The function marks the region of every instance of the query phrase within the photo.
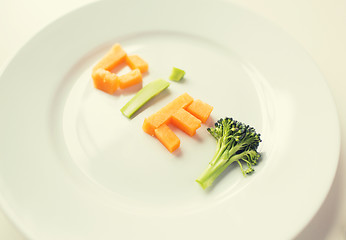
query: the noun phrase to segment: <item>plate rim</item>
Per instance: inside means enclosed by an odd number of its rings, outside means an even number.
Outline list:
[[[326,89],[325,93],[327,94],[332,103],[332,109],[330,109],[333,113],[333,117],[337,124],[336,129],[337,134],[335,137],[335,142],[339,151],[335,152],[336,158],[335,165],[332,176],[330,178],[327,184],[329,186],[325,190],[324,196],[319,203],[317,209],[315,209],[314,214],[301,227],[298,232],[293,235],[293,237],[297,237],[308,225],[311,221],[314,218],[325,201],[330,191],[332,185],[336,176],[337,167],[340,161],[341,141],[340,122],[334,98],[331,92],[327,79],[308,51],[294,38],[286,31],[280,27],[280,30],[284,33],[294,45],[307,55],[311,63],[313,63],[318,70],[323,79],[323,83]],[[93,5],[98,5],[99,1],[94,2],[90,2],[68,11],[57,18],[47,23],[31,35],[27,40],[23,42],[21,46],[14,51],[10,56],[6,58],[0,69],[0,81],[3,74],[6,70],[8,66],[22,51],[31,41],[35,41],[35,37],[39,36],[43,32],[51,27],[53,24],[66,17]],[[20,223],[21,221],[12,209],[2,193],[0,195],[0,207],[6,216],[10,223],[14,225],[25,238],[30,239],[38,239],[36,234],[31,231]],[[257,14],[249,9],[228,1],[217,1],[225,3],[229,6],[234,6],[241,9],[246,12],[257,17],[265,20],[269,24],[277,28],[279,27],[276,23],[269,20],[263,16]]]

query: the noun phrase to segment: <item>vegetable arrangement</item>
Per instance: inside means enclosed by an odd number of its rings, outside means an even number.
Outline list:
[[[216,139],[217,143],[216,151],[212,159],[202,174],[196,180],[204,190],[211,186],[216,178],[229,166],[235,162],[238,164],[244,176],[254,171],[253,166],[256,165],[261,153],[256,152],[261,141],[260,134],[256,133],[255,129],[243,123],[230,118],[220,119],[215,123],[215,127],[206,129]],[[166,147],[168,151],[173,152],[180,146],[180,140],[168,125],[173,124],[190,136],[195,135],[198,128],[207,121],[213,109],[210,105],[198,99],[194,100],[189,94],[184,93],[144,120],[142,128],[144,132],[155,137]],[[123,89],[142,83],[142,73],[148,72],[149,64],[137,55],[128,55],[119,44],[115,44],[100,61],[96,64],[92,70],[92,76],[94,87],[109,94],[115,93],[118,88]],[[136,93],[134,97],[120,109],[124,116],[131,118],[133,114],[151,99],[170,86],[170,83],[162,79],[158,79],[149,83]],[[169,80],[177,82],[184,78],[185,71],[175,67],[173,67]],[[131,68],[130,72],[119,76],[111,70],[123,63],[125,63]]]

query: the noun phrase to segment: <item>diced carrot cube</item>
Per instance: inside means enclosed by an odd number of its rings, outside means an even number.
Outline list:
[[[155,129],[155,137],[171,152],[175,151],[180,145],[180,141],[178,137],[176,135],[166,124],[162,124],[161,126]]]
[[[184,109],[180,108],[182,109],[180,109],[172,115],[172,119],[171,120],[172,124],[173,124],[182,130],[186,133],[191,136],[195,135],[196,131],[200,126],[201,128],[201,121],[197,118]]]
[[[148,63],[141,58],[137,55],[126,56],[126,62],[128,66],[132,69],[138,69],[143,73],[148,71]]]
[[[194,101],[185,109],[189,112],[204,123],[206,122],[210,115],[213,109],[213,107],[208,104],[203,102],[200,100],[196,100]]]
[[[121,63],[125,61],[127,53],[126,55],[126,53],[119,44],[114,44],[116,45],[113,45],[110,51],[94,66],[93,71],[93,72],[100,68],[110,71],[120,64]]]
[[[141,73],[139,69],[137,69],[130,71],[131,72],[125,74],[118,77],[119,79],[119,87],[122,89],[127,88],[134,85],[142,82],[142,77]]]
[[[92,75],[94,84],[94,87],[107,93],[112,94],[117,90],[118,86],[118,79],[117,75],[106,70],[99,68],[101,69],[97,69]]]

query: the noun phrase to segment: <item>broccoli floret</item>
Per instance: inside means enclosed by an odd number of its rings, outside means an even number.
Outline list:
[[[228,118],[222,119],[222,118],[215,123],[215,127],[206,129],[217,141],[217,148],[214,156],[205,170],[196,181],[205,189],[211,185],[214,181],[228,166],[234,162],[238,163],[244,176],[254,171],[253,166],[257,164],[257,160],[260,158],[260,154],[256,151],[261,141],[260,134],[257,134],[254,128],[241,122]]]

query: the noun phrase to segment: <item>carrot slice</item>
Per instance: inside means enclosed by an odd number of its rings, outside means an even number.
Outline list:
[[[113,45],[110,51],[94,66],[93,71],[93,72],[100,68],[110,71],[120,64],[125,61],[127,55],[126,53],[119,44],[114,44],[116,45]]]
[[[157,112],[145,119],[142,127],[145,132],[153,136],[154,134],[155,129],[162,125],[163,124],[168,124],[173,114],[180,109],[186,107],[193,102],[193,98],[189,95],[186,92],[168,104]]]
[[[204,123],[206,122],[210,115],[213,109],[213,107],[208,104],[203,102],[200,100],[196,100],[194,101],[185,109],[189,112]]]
[[[119,76],[119,87],[122,89],[127,88],[134,85],[142,82],[142,77],[141,73],[139,69],[135,69],[123,75]]]
[[[180,145],[180,141],[178,137],[176,135],[166,124],[162,124],[161,126],[155,129],[155,137],[171,152],[175,151]]]
[[[147,72],[148,70],[148,63],[141,58],[137,55],[126,56],[126,62],[128,66],[132,69],[139,69],[141,73]]]
[[[180,109],[172,115],[172,121],[171,119],[172,124],[173,124],[182,130],[186,133],[191,136],[195,135],[196,131],[200,126],[201,128],[201,121],[197,118],[195,117],[187,111],[184,109],[182,108]]]
[[[106,70],[99,68],[101,69],[97,69],[92,75],[93,77],[94,87],[107,93],[112,94],[117,90],[118,86],[118,79],[117,75]]]

